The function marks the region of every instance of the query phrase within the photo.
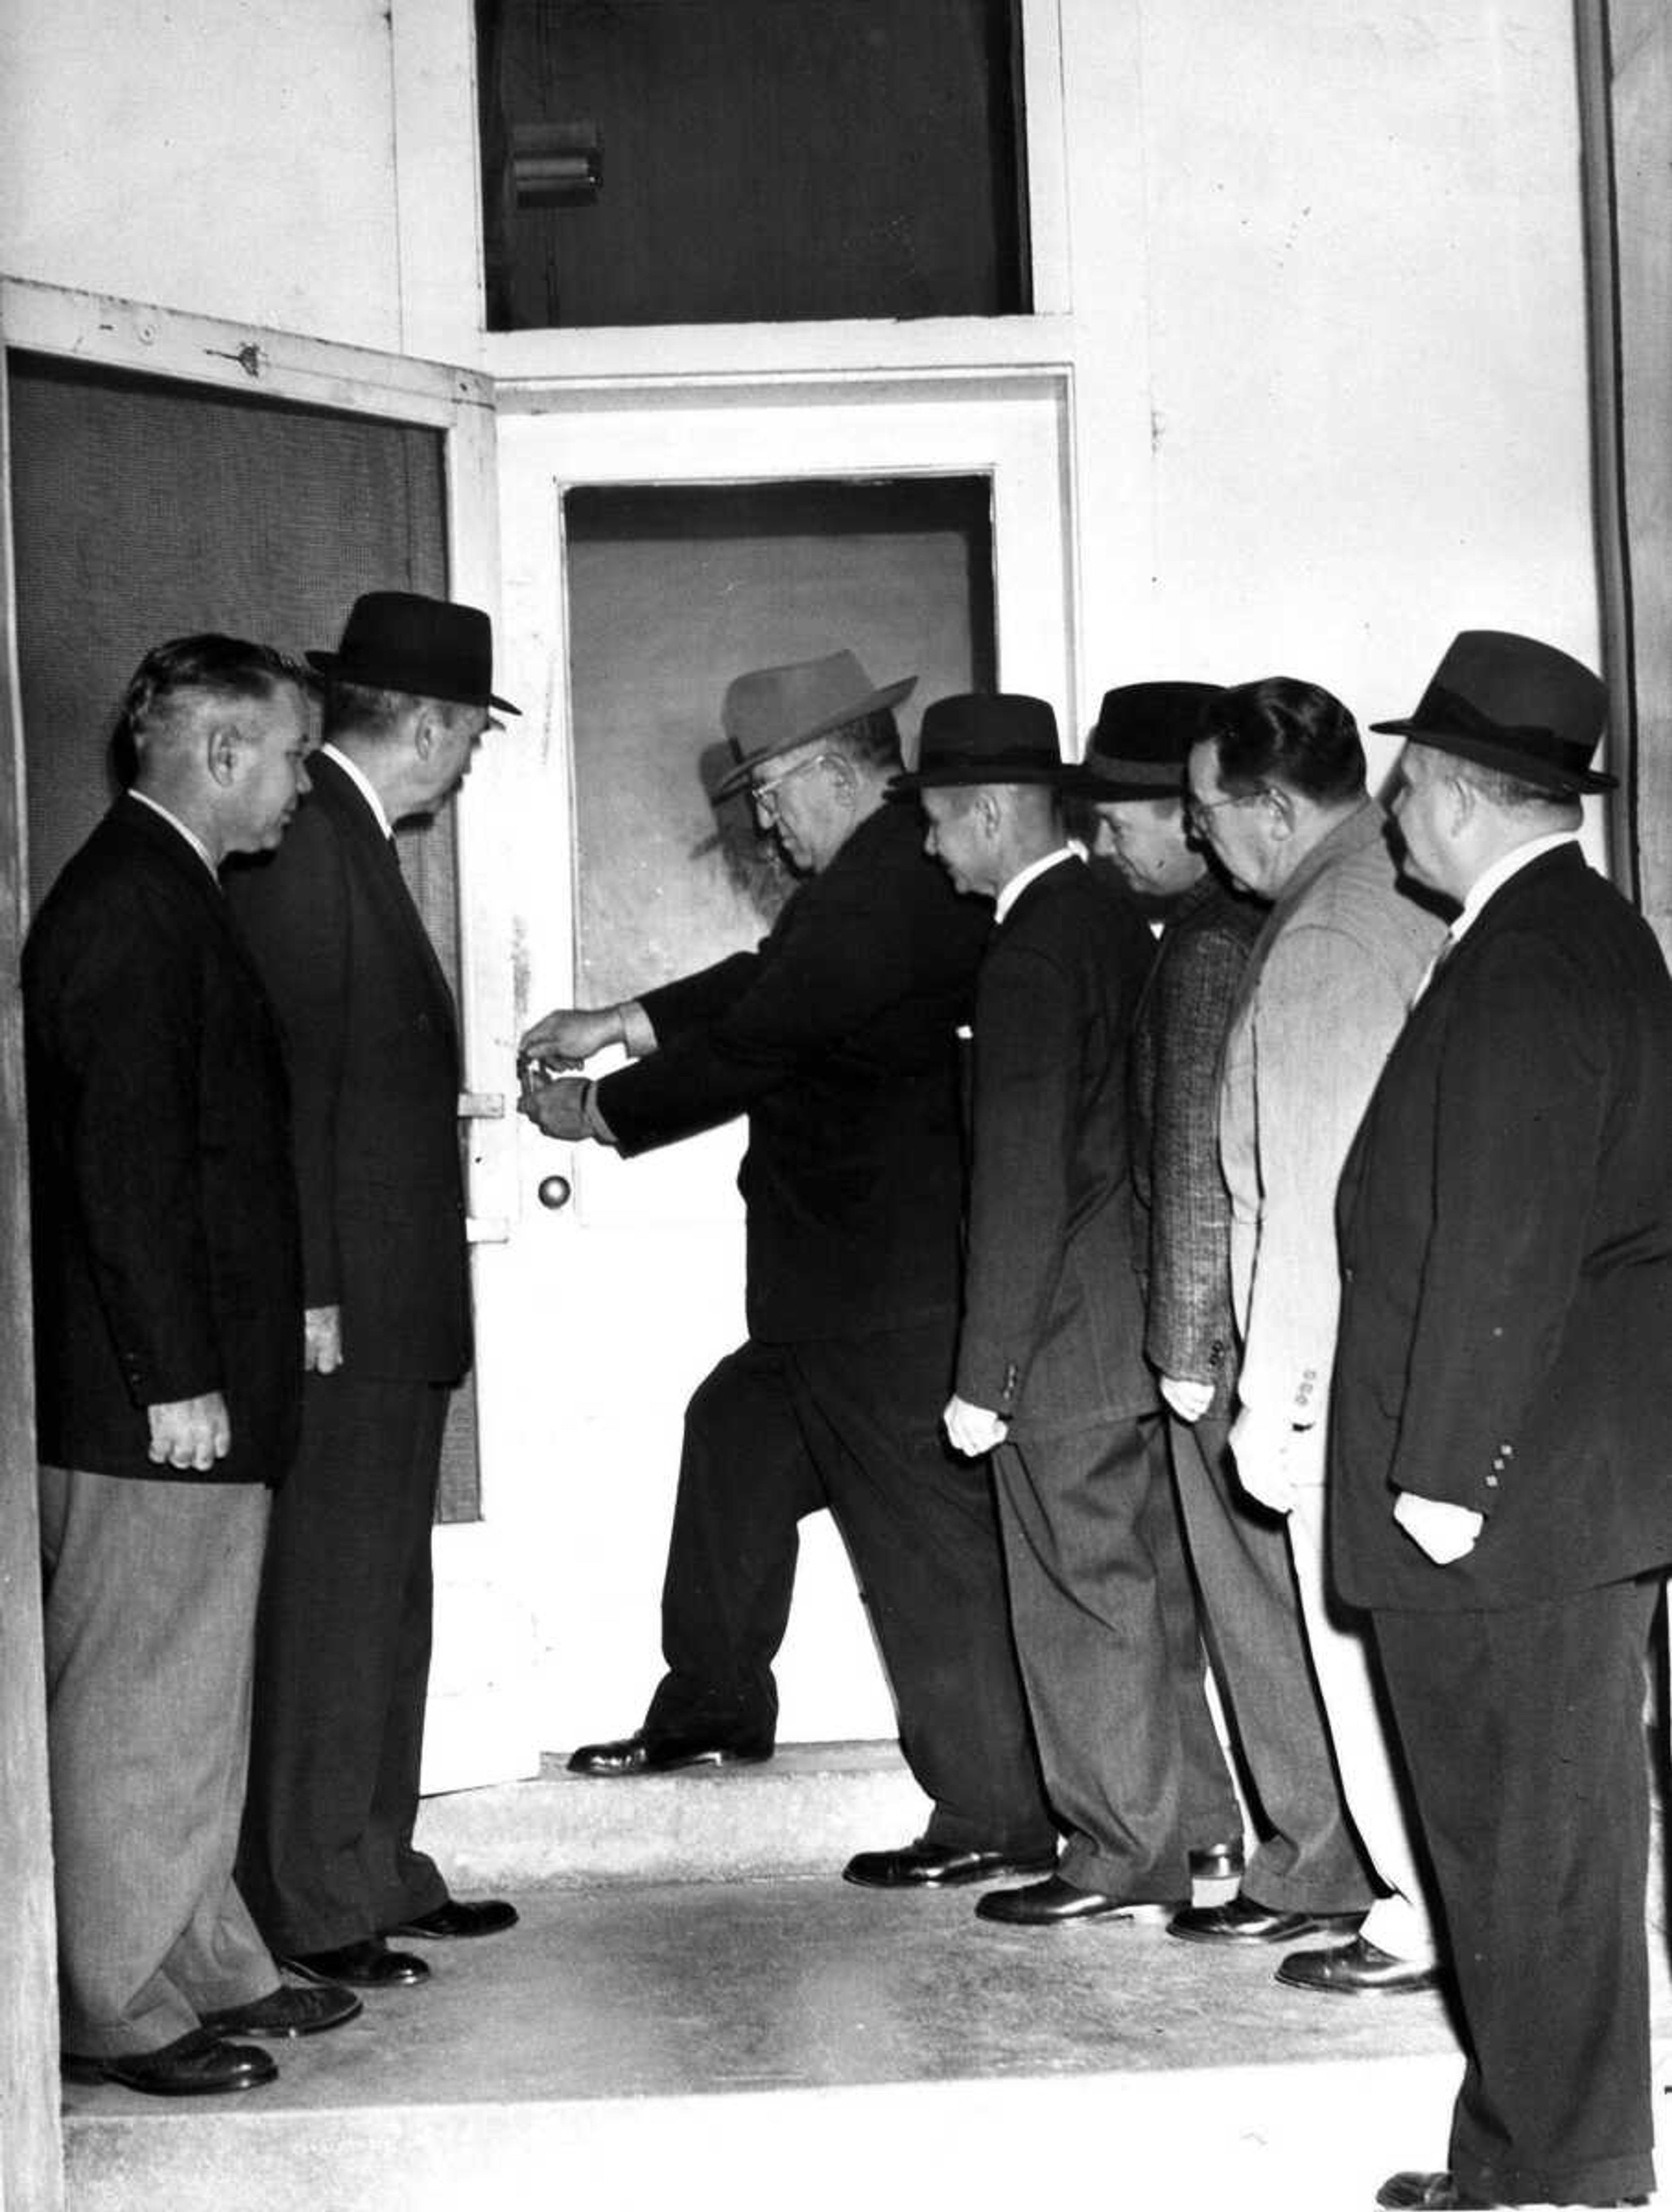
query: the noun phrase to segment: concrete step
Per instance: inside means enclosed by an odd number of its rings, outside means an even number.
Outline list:
[[[893,1743],[833,1743],[781,1747],[772,1759],[758,1765],[602,1780],[569,1775],[559,1753],[546,1756],[538,1778],[429,1798],[423,1807],[417,1836],[461,1894],[532,1886],[787,1878],[830,1874],[857,1850],[902,1844],[921,1832],[930,1809]]]
[[[896,1895],[857,1890],[837,1878],[849,1852],[917,1833],[926,1808],[892,1748],[829,1745],[787,1751],[762,1768],[599,1784],[566,1775],[554,1759],[538,1780],[429,1802],[421,1832],[462,1893],[512,1893],[524,1925],[491,1942],[432,1945],[429,1984],[368,2000],[363,2017],[330,2035],[277,2047],[281,2081],[252,2094],[177,2106],[107,2087],[65,2092],[67,2212],[652,2212],[723,2205],[727,2212],[909,2212],[942,2202],[974,2212],[1073,2198],[1121,2212],[1367,2212],[1378,2181],[1400,2166],[1440,2166],[1460,2057],[1438,1997],[1316,1999],[1275,1984],[1271,1955],[1234,1957],[1169,1940],[1160,1926],[1104,1923],[1033,1934],[976,1921],[972,1891]],[[1659,1853],[1650,1893],[1657,2084],[1672,2070],[1672,2023]]]
[[[670,2204],[745,2212],[897,2212],[945,2202],[976,2212],[1072,2199],[1134,2212],[1335,2212],[1370,2203],[1378,2181],[1401,2165],[1439,2163],[1458,2057],[1443,2005],[1432,1996],[1349,2002],[1309,1999],[1273,1983],[1271,1958],[1228,1958],[1170,1941],[1159,1926],[1105,1923],[1037,1935],[975,1921],[970,1892],[883,1896],[830,1880],[526,1890],[522,1929],[491,1942],[432,1947],[429,1984],[369,2002],[363,2018],[329,2035],[277,2049],[283,2077],[271,2089],[183,2109],[107,2088],[66,2093],[69,2212],[666,2212]]]

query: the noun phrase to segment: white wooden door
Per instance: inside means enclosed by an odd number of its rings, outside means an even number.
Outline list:
[[[0,331],[9,349],[173,382],[261,396],[266,401],[429,428],[441,439],[447,500],[447,570],[454,596],[492,609],[496,603],[498,548],[493,390],[485,378],[459,368],[347,348],[131,302],[9,281],[0,283]],[[504,1538],[494,1521],[492,1501],[503,1489],[484,1474],[483,1517],[436,1528],[436,1637],[424,1778],[427,1790],[457,1788],[536,1771],[539,1748],[531,1688],[533,1618],[505,1603]],[[477,903],[495,895],[497,866],[492,818],[477,819],[467,790],[459,806],[458,842],[463,1022],[472,1237],[479,1255],[505,1227],[483,1212],[477,1190],[505,1126],[502,1042],[511,1018],[509,979],[472,958]],[[10,623],[10,604],[0,609],[0,623]]]
[[[1001,686],[1046,696],[1073,728],[1064,386],[1052,374],[571,391],[501,386],[499,421],[505,681],[526,711],[523,729],[472,777],[472,810],[496,822],[495,894],[474,908],[479,959],[513,981],[515,1003],[505,1035],[556,1004],[587,1003],[575,928],[589,861],[576,828],[574,671],[587,659],[572,629],[576,563],[565,532],[571,495],[581,487],[774,485],[978,477],[989,489],[996,676]],[[743,1336],[741,1209],[733,1185],[742,1139],[737,1124],[626,1164],[599,1147],[556,1146],[522,1121],[496,1134],[489,1211],[506,1220],[508,1240],[481,1255],[482,1432],[501,1525],[515,1530],[520,1604],[537,1617],[541,1739],[550,1749],[636,1726],[659,1671],[658,1607],[684,1400],[711,1363]],[[779,1668],[781,1741],[891,1736],[892,1713],[841,1548],[824,1516],[806,1524],[793,1623]],[[820,647],[804,618],[788,650],[757,659],[808,658]],[[652,656],[666,648],[654,621],[621,649]],[[863,637],[842,636],[881,683],[911,666],[872,666]],[[718,736],[718,689],[702,709]],[[648,908],[668,886],[644,884]],[[739,918],[737,944],[758,936]]]

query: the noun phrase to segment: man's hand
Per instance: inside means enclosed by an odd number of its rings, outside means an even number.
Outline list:
[[[614,1005],[597,1010],[556,1009],[547,1013],[524,1033],[519,1046],[519,1060],[539,1062],[549,1071],[580,1068],[589,1057],[611,1044],[624,1041],[624,1023],[622,1007]]]
[[[952,1446],[963,1455],[972,1458],[986,1455],[1004,1441],[1010,1423],[994,1411],[972,1405],[954,1394],[943,1411],[943,1422]]]
[[[304,1310],[304,1370],[330,1375],[343,1364],[340,1305],[331,1304]]]
[[[1158,1385],[1164,1403],[1179,1419],[1187,1424],[1195,1424],[1207,1413],[1214,1395],[1214,1384],[1163,1376]]]
[[[149,1458],[156,1464],[206,1471],[228,1454],[231,1439],[228,1417],[222,1395],[217,1391],[183,1401],[158,1403],[146,1407],[150,1431]]]
[[[1238,1412],[1229,1438],[1240,1484],[1248,1495],[1273,1512],[1286,1515],[1293,1508],[1296,1492],[1296,1473],[1292,1459],[1295,1430],[1286,1416],[1246,1406]]]
[[[585,1115],[584,1102],[588,1085],[581,1079],[563,1078],[544,1085],[525,1073],[519,1109],[549,1137],[569,1142],[583,1140],[593,1133]]]
[[[1446,1566],[1463,1559],[1473,1550],[1485,1525],[1483,1514],[1467,1507],[1403,1491],[1397,1493],[1392,1514],[1396,1522],[1436,1565]]]

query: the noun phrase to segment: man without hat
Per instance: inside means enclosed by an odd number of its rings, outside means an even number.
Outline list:
[[[1230,1290],[1230,1205],[1219,1153],[1219,1070],[1232,1006],[1265,908],[1231,890],[1184,823],[1184,764],[1219,687],[1189,682],[1131,684],[1106,693],[1085,756],[1094,853],[1113,860],[1140,901],[1164,917],[1159,950],[1135,1015],[1129,1098],[1139,1263],[1146,1290],[1146,1352],[1166,1407],[1173,1477],[1222,1690],[1253,1784],[1260,1838],[1242,1875],[1243,1917],[1256,1908],[1291,1933],[1353,1921],[1372,1901],[1367,1871],[1344,1808],[1301,1624],[1284,1525],[1243,1492],[1232,1469],[1227,1438],[1237,1369]]]
[[[1348,709],[1321,686],[1280,677],[1232,687],[1213,702],[1188,763],[1191,822],[1233,881],[1271,904],[1236,992],[1223,1063],[1220,1150],[1231,1203],[1231,1264],[1241,1364],[1231,1442],[1238,1482],[1256,1501],[1286,1518],[1308,1642],[1347,1808],[1381,1889],[1359,1934],[1340,1913],[1278,1911],[1255,1895],[1181,1914],[1170,1932],[1183,1939],[1249,1948],[1322,1931],[1335,1941],[1286,1956],[1276,1972],[1285,1983],[1333,1996],[1421,1991],[1438,1978],[1437,1942],[1397,1760],[1383,1719],[1366,1634],[1335,1611],[1324,1576],[1326,1450],[1339,1298],[1334,1202],[1342,1164],[1377,1074],[1442,936],[1440,921],[1400,886],[1381,809],[1368,797],[1362,738]]]
[[[1379,726],[1406,736],[1395,816],[1408,873],[1459,907],[1442,956],[1384,1069],[1341,1184],[1342,1305],[1332,1464],[1334,1565],[1342,1596],[1370,1611],[1447,1920],[1468,2052],[1444,2172],[1396,2174],[1377,2196],[1387,2207],[1642,2203],[1654,2182],[1645,1905],[1649,1810],[1642,1722],[1648,1637],[1672,1542],[1672,983],[1651,929],[1579,853],[1580,796],[1614,783],[1588,766],[1607,714],[1602,684],[1565,653],[1516,634],[1471,630],[1456,638],[1413,716]]]
[[[314,788],[280,853],[229,883],[231,902],[281,1017],[294,1101],[307,1313],[301,1444],[270,1533],[258,1625],[251,1766],[239,1871],[253,1913],[275,1950],[303,1970],[373,1990],[424,1981],[426,1961],[384,1939],[482,1936],[515,1923],[510,1905],[453,1899],[435,1863],[413,1846],[431,1638],[431,1531],[447,1395],[470,1364],[471,1325],[457,1107],[461,1062],[453,997],[404,879],[392,836],[397,821],[435,813],[457,788],[495,709],[517,711],[491,694],[491,624],[478,610],[404,592],[373,592],[355,603],[337,653],[307,656],[326,679],[323,745],[309,763]]]
[[[117,737],[136,762],[135,780],[61,873],[37,914],[24,952],[46,1686],[64,2068],[70,2078],[174,2097],[240,2090],[273,2080],[274,2062],[242,2037],[285,2038],[341,2026],[362,2008],[346,1989],[283,1984],[234,1881],[258,1586],[271,1501],[295,1447],[300,1390],[302,1291],[284,1075],[274,1013],[227,914],[217,872],[225,858],[277,845],[307,782],[306,674],[268,647],[203,633],[157,647],[143,661],[125,695]]]
[[[944,1417],[951,1442],[971,1458],[992,1454],[1018,1650],[1050,1801],[1068,1837],[1060,1860],[1041,1881],[988,1893],[976,1908],[981,1917],[1032,1929],[1150,1915],[1189,1899],[1193,1843],[1219,1857],[1236,1821],[1227,1802],[1216,1832],[1193,1837],[1184,1800],[1183,1705],[1207,1729],[1200,1660],[1176,1668],[1160,1556],[1178,1559],[1178,1538],[1152,1382],[1142,1357],[1143,1318],[1133,1244],[1126,1104],[1128,1033],[1153,946],[1134,902],[1097,884],[1063,836],[1060,794],[1083,781],[1061,762],[1055,714],[1046,702],[1020,695],[964,696],[938,701],[924,716],[919,766],[896,787],[921,795],[927,844],[959,890],[994,903],[995,926],[981,969],[970,1051],[970,1163],[964,1296],[955,1382]]]
[[[727,691],[722,723],[742,759],[716,794],[745,787],[802,881],[761,946],[614,1007],[551,1012],[527,1032],[525,1111],[554,1137],[609,1141],[630,1156],[746,1112],[747,1341],[704,1379],[689,1406],[661,1611],[666,1673],[639,1732],[577,1749],[570,1768],[599,1778],[763,1759],[773,1752],[778,1703],[770,1666],[787,1621],[800,1516],[828,1505],[848,1543],[897,1701],[903,1753],[934,1808],[923,1837],[905,1847],[860,1852],[844,1871],[866,1887],[915,1887],[972,1881],[1051,1863],[1056,1838],[1042,1793],[1011,1639],[997,1528],[986,1474],[958,1462],[941,1445],[937,1417],[950,1384],[957,1316],[962,1164],[954,1034],[967,1013],[985,927],[921,852],[914,817],[885,800],[901,760],[893,711],[914,679],[875,686],[851,652],[741,675]],[[550,1074],[539,1062],[577,1065],[615,1041],[639,1056],[595,1085]]]

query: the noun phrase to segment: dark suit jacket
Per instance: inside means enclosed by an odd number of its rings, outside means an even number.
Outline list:
[[[1650,929],[1569,846],[1531,862],[1493,894],[1420,1000],[1389,1058],[1344,1173],[1338,1211],[1345,1277],[1335,1400],[1334,1559],[1341,1594],[1359,1606],[1426,1609],[1487,1607],[1553,1598],[1661,1565],[1672,1548],[1672,984]],[[1473,1554],[1444,1570],[1432,1565],[1389,1519],[1395,1488],[1459,1503],[1488,1516]]]
[[[924,854],[917,810],[888,804],[860,823],[824,871],[799,886],[762,946],[643,996],[659,1049],[599,1084],[597,1103],[624,1153],[635,1154],[747,1112],[750,1138],[739,1182],[747,1206],[747,1314],[751,1335],[767,1342],[848,1337],[952,1316],[957,1304],[962,1166],[955,1035],[968,1012],[988,911],[955,895],[939,866]]]
[[[1129,1098],[1139,1258],[1146,1294],[1146,1354],[1158,1374],[1215,1385],[1214,1412],[1228,1413],[1236,1370],[1230,1263],[1231,1206],[1219,1157],[1220,1074],[1225,1036],[1246,961],[1266,919],[1262,906],[1234,895],[1211,872],[1191,889],[1168,922],[1134,1024]]]
[[[972,1133],[965,1299],[956,1389],[968,1401],[1010,1417],[1018,1434],[1074,1428],[1153,1407],[1153,1387],[1142,1357],[1143,1312],[1134,1243],[1126,1107],[1130,1024],[1153,956],[1152,941],[1134,904],[1099,885],[1084,865],[1072,858],[1053,866],[1027,886],[993,937],[980,974],[971,1056]]]
[[[210,873],[178,832],[137,799],[123,797],[65,867],[41,906],[24,951],[40,1457],[49,1463],[112,1475],[191,1480],[277,1482],[294,1451],[301,1382],[301,1284],[284,1074],[273,1014]],[[158,1468],[149,1461],[147,1407],[221,1391],[228,1407],[231,1451],[207,1474]]]
[[[361,1376],[455,1382],[470,1364],[470,1320],[464,1200],[457,1119],[460,1058],[453,1000],[390,843],[362,794],[328,757],[310,759],[312,789],[275,854],[228,873],[228,896],[280,1014],[294,1100],[307,1306],[341,1306],[344,1363]]]

